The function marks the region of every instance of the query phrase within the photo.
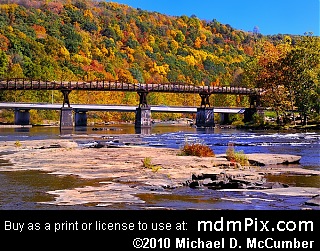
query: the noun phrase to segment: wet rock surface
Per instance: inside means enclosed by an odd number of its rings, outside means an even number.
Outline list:
[[[258,177],[252,180],[248,179],[246,175],[237,175],[222,173],[219,174],[208,174],[192,175],[192,180],[186,182],[186,186],[187,185],[192,188],[205,187],[212,189],[259,189],[257,190],[264,189],[281,188],[290,187],[286,184],[284,184],[277,182],[268,182],[262,177]]]
[[[88,143],[88,139],[83,139],[82,143],[77,139],[37,140],[19,142],[19,145],[12,141],[4,142],[0,147],[0,153],[10,153],[2,156],[3,159],[9,161],[10,165],[0,167],[0,171],[33,170],[43,171],[56,175],[74,175],[86,179],[99,180],[99,186],[89,186],[66,190],[50,191],[56,198],[53,203],[57,205],[65,205],[87,203],[93,203],[104,205],[115,202],[134,203],[144,203],[135,195],[149,193],[165,193],[173,189],[185,186],[189,186],[193,188],[204,187],[211,189],[258,190],[277,194],[282,193],[291,196],[297,196],[301,195],[310,198],[309,205],[318,204],[318,197],[313,197],[320,194],[320,188],[295,188],[276,182],[266,182],[265,175],[270,174],[288,173],[302,175],[320,175],[319,171],[303,169],[297,165],[277,165],[281,163],[295,163],[301,157],[281,154],[269,156],[264,154],[249,155],[249,158],[264,165],[241,166],[230,162],[222,155],[211,157],[181,156],[180,151],[175,149],[152,147],[143,146],[137,137],[133,142],[129,136],[119,139],[104,139],[104,143],[93,141]],[[152,165],[160,167],[157,169],[148,168],[142,165],[145,158],[151,158]]]
[[[320,206],[320,195],[316,195],[314,196],[309,200],[305,202],[306,205],[315,206]]]

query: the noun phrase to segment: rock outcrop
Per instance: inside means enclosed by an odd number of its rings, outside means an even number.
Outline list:
[[[269,192],[291,192],[290,195],[295,196],[304,195],[310,199],[309,205],[318,203],[318,197],[310,198],[319,194],[319,188],[310,189],[306,188],[295,190],[283,184],[267,182],[264,178],[266,174],[277,174],[286,173],[302,175],[320,175],[320,171],[304,169],[296,165],[277,165],[285,163],[295,163],[300,160],[300,156],[290,155],[248,154],[249,159],[261,164],[250,166],[235,165],[222,156],[209,157],[181,156],[180,150],[174,149],[127,145],[112,147],[104,145],[98,147],[94,144],[78,144],[80,140],[76,141],[71,139],[57,139],[55,140],[42,140],[22,141],[17,144],[12,141],[3,142],[0,146],[0,153],[8,153],[1,156],[5,160],[9,161],[10,165],[0,166],[1,171],[37,170],[56,175],[75,175],[85,179],[97,180],[100,185],[66,190],[52,191],[55,196],[57,205],[64,204],[85,203],[113,203],[111,201],[136,202],[136,194],[150,192],[163,192],[187,185],[194,188],[202,186],[211,189],[252,189]],[[151,165],[160,167],[155,169],[145,167],[142,163],[145,158],[151,158]],[[83,139],[84,143],[89,139]],[[310,192],[305,195],[306,190]]]
[[[286,164],[297,164],[300,162],[301,156],[288,154],[269,154],[257,153],[253,153],[251,154],[245,154],[248,158],[251,165],[263,166],[269,165]]]
[[[191,181],[187,181],[185,184],[192,188],[206,187],[210,189],[257,189],[259,190],[264,189],[268,189],[286,187],[290,187],[286,184],[282,184],[278,182],[268,182],[261,176],[257,176],[248,178],[247,175],[237,175],[222,173],[217,174],[208,174],[192,175]]]

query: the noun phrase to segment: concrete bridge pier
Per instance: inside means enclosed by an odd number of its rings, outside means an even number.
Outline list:
[[[200,107],[202,108],[197,108],[196,121],[196,126],[199,127],[213,127],[215,126],[214,119],[214,108],[206,107]]]
[[[229,113],[220,113],[220,123],[221,125],[225,125],[230,123],[230,118]]]
[[[248,122],[252,122],[253,120],[253,116],[256,112],[256,108],[245,108],[244,115],[244,122],[246,123]]]
[[[79,110],[75,110],[75,124],[76,128],[78,126],[87,126],[87,111]]]
[[[30,123],[30,116],[29,109],[15,109],[14,116],[14,124],[17,125],[29,125]]]
[[[141,133],[145,134],[150,133],[152,125],[151,116],[151,108],[147,103],[147,99],[148,91],[143,89],[139,89],[137,92],[140,98],[139,105],[138,109],[137,107],[136,109],[135,118],[135,127],[136,133]]]
[[[250,96],[250,107],[245,109],[244,116],[244,122],[252,122],[253,120],[253,116],[254,114],[258,114],[260,116],[264,119],[264,110],[260,105],[260,96],[255,95],[251,95],[253,96]]]
[[[63,102],[62,106],[60,110],[60,131],[66,133],[67,133],[73,130],[73,110],[71,106],[70,107],[69,95],[71,91],[72,90],[66,89],[62,89],[61,91],[63,95]],[[65,107],[65,104],[67,104],[67,107]]]
[[[210,107],[209,96],[210,98],[210,93],[206,92],[201,92],[199,94],[201,98],[201,103],[200,108],[197,108],[196,121],[196,126],[199,127],[213,127],[215,126],[214,119],[214,108],[212,107]]]
[[[151,108],[150,106],[147,106],[143,107],[139,107],[136,109],[135,120],[135,127],[136,129],[145,128],[151,128],[152,124],[151,119]]]
[[[73,111],[71,107],[62,107],[60,111],[60,131],[71,130],[72,132],[73,128]]]

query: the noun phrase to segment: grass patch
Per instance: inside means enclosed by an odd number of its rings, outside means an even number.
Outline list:
[[[152,164],[152,158],[150,157],[145,157],[142,161],[142,163],[143,167],[151,169],[153,172],[157,172],[161,167],[162,166]]]
[[[15,147],[21,147],[22,145],[20,141],[17,141],[14,143]]]
[[[236,162],[242,165],[242,166],[246,166],[249,165],[249,161],[248,158],[242,150],[240,151],[235,151],[235,148],[233,143],[228,143],[228,147],[226,151],[226,156],[227,160],[228,160],[232,162]]]

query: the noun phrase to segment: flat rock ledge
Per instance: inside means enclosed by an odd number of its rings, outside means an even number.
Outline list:
[[[135,202],[136,198],[135,194],[150,192],[151,193],[160,193],[184,186],[189,186],[193,188],[204,187],[211,189],[257,190],[275,194],[286,193],[292,196],[306,196],[310,198],[308,205],[319,205],[320,188],[301,188],[289,187],[285,184],[266,182],[265,178],[266,174],[320,175],[320,171],[304,169],[299,166],[300,156],[284,154],[248,154],[251,166],[243,166],[230,162],[222,155],[211,157],[181,156],[180,150],[174,149],[144,146],[127,145],[114,147],[100,146],[96,148],[90,145],[79,145],[77,141],[72,139],[50,139],[45,140],[37,140],[16,142],[10,141],[3,142],[0,146],[0,158],[10,161],[8,165],[0,165],[0,171],[35,170],[43,171],[56,175],[75,175],[81,178],[98,180],[101,185],[99,189],[98,186],[49,192],[58,196],[57,203],[65,204],[91,200],[96,203],[100,193],[102,201],[107,197],[111,199],[103,203],[112,203],[113,199],[109,196],[113,195],[120,201],[130,201]],[[152,164],[156,169],[144,167],[142,161],[146,158],[150,158]],[[91,190],[94,196],[88,197]],[[87,189],[84,194],[81,189]]]
[[[311,199],[306,201],[305,204],[311,206],[320,206],[320,195],[316,195],[311,198]]]
[[[301,160],[301,156],[296,155],[284,154],[268,154],[258,153],[255,153],[251,154],[246,154],[249,160],[249,163],[252,165],[265,166],[269,165],[288,164],[299,164],[300,160]]]

